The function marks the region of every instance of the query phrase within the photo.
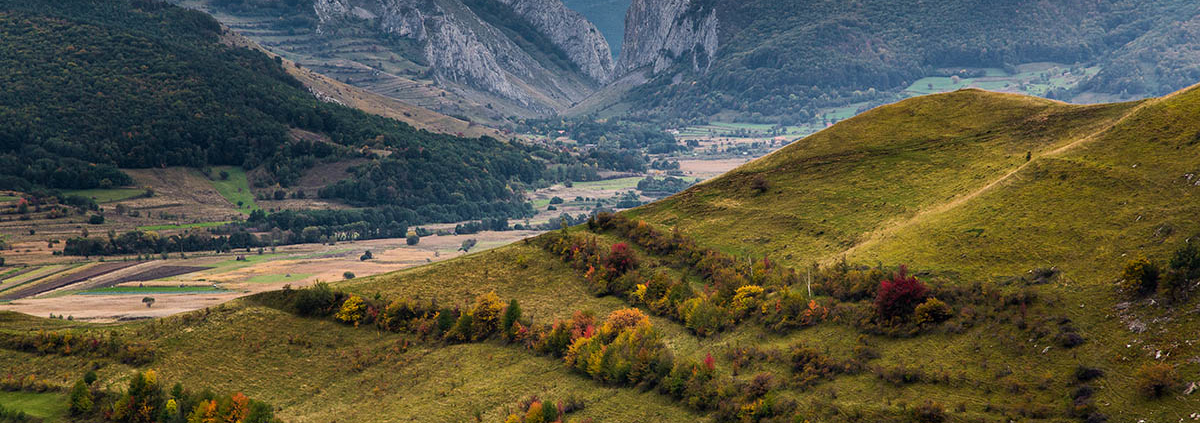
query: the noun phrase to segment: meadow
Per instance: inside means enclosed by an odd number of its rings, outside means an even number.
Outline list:
[[[229,166],[213,167],[211,183],[220,194],[241,213],[246,214],[259,209],[256,203],[254,194],[251,190],[245,171],[241,167]],[[228,178],[221,178],[224,174],[228,174]]]

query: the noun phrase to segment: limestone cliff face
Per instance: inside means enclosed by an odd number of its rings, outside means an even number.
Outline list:
[[[690,9],[692,0],[634,0],[627,12],[623,45],[617,63],[615,73],[618,77],[639,69],[647,68],[653,73],[659,73],[682,61],[690,62],[693,70],[703,72],[709,69],[718,47],[718,19],[715,10],[702,8]]]
[[[423,46],[424,59],[437,81],[476,89],[514,102],[535,111],[547,113],[562,109],[581,100],[611,78],[613,65],[608,45],[595,27],[578,14],[565,8],[559,0],[501,0],[559,47],[577,67],[578,71],[561,69],[539,61],[519,46],[500,29],[482,19],[460,0],[316,0],[313,6],[319,22],[318,32],[329,33],[351,20],[366,21],[383,33],[415,39]]]
[[[584,74],[603,84],[611,81],[614,67],[610,46],[595,25],[578,13],[569,9],[559,0],[499,0],[509,5],[518,14],[526,19],[536,28],[545,34],[575,62]]]

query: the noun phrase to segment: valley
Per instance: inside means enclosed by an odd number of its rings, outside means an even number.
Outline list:
[[[481,243],[478,252],[446,260],[428,257],[453,247],[458,237],[423,237],[415,250],[386,240],[342,242],[330,247],[289,246],[274,254],[247,254],[248,265],[227,258],[197,256],[194,264],[213,267],[204,283],[229,277],[223,286],[255,295],[148,322],[111,326],[159,346],[155,365],[173,380],[246,392],[280,406],[282,418],[304,421],[337,414],[370,421],[386,415],[428,416],[417,421],[502,420],[526,397],[567,398],[585,404],[571,418],[724,420],[725,406],[688,402],[665,385],[646,391],[603,379],[601,373],[562,368],[562,360],[540,353],[548,333],[508,341],[503,335],[464,341],[415,329],[356,328],[333,318],[302,317],[278,298],[304,289],[272,291],[289,282],[281,269],[298,278],[328,277],[339,296],[384,304],[400,300],[475,307],[488,292],[521,302],[523,328],[540,331],[581,318],[580,309],[601,317],[632,305],[640,308],[679,364],[709,362],[721,389],[709,393],[741,407],[759,404],[736,389],[772,373],[767,413],[794,413],[815,421],[839,421],[859,415],[886,421],[913,421],[917,412],[963,419],[1019,418],[1034,421],[1063,421],[1076,413],[1059,405],[1084,385],[1083,410],[1117,419],[1176,420],[1197,406],[1178,386],[1162,398],[1141,393],[1141,368],[1167,362],[1182,385],[1200,375],[1188,359],[1197,353],[1187,337],[1194,299],[1170,300],[1158,293],[1130,300],[1111,283],[1131,254],[1162,261],[1200,229],[1187,220],[1192,184],[1183,175],[1200,165],[1173,151],[1191,148],[1198,91],[1192,89],[1166,98],[1082,107],[1022,96],[969,90],[916,98],[864,113],[665,200],[506,245]],[[940,323],[887,323],[868,317],[874,305],[855,292],[871,292],[873,278],[893,271],[903,263],[954,311]],[[709,307],[706,316],[722,316],[735,306],[719,292],[739,286],[765,289],[755,301],[778,305],[723,320],[668,308]],[[82,358],[0,350],[27,363],[18,373],[46,377],[86,365]],[[369,246],[378,253],[354,270],[368,276],[343,281],[318,269],[349,268],[324,260]],[[590,276],[588,260],[609,260],[625,244],[636,258],[628,276]],[[664,281],[673,293],[678,279],[692,285],[678,300],[637,293]],[[221,344],[221,367],[196,343],[199,334]],[[704,260],[731,260],[732,275],[708,272]],[[88,331],[88,323],[55,320],[58,330]],[[119,377],[129,366],[105,365],[102,379]],[[166,316],[180,294],[158,293]],[[815,355],[811,367],[791,367],[801,352]],[[299,373],[291,366],[317,357],[330,358]],[[1046,248],[1068,238],[1090,240],[1089,244]],[[557,256],[594,243],[593,255]],[[314,377],[338,381],[321,389],[308,384]],[[1100,373],[1098,381],[1081,382],[1080,371]],[[887,200],[871,207],[854,193]],[[410,260],[435,262],[395,272]],[[1093,164],[1068,170],[1054,167],[1067,162]],[[377,387],[351,403],[361,385]],[[1154,142],[1140,141],[1145,133],[1165,134]],[[127,287],[153,293],[155,283]],[[1100,199],[1126,199],[1136,189],[1136,203]],[[408,380],[394,375],[439,375]],[[690,248],[711,253],[678,255]],[[176,287],[192,276],[166,281]],[[50,324],[14,318],[34,327]],[[220,298],[211,291],[192,298]],[[787,235],[760,239],[768,231]],[[443,398],[438,406],[421,398]]]
[[[665,0],[0,0],[0,354],[0,423],[504,422],[509,423],[682,422],[742,423],[1185,422],[1200,417],[1200,220],[1200,60],[1200,5],[1182,0],[953,1]]]

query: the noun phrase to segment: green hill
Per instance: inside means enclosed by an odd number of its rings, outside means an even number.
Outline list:
[[[83,333],[108,329],[156,348],[150,367],[169,379],[226,392],[237,390],[276,406],[284,421],[472,421],[498,421],[525,410],[517,403],[534,395],[551,402],[578,398],[585,406],[567,419],[614,422],[667,421],[1178,421],[1193,413],[1198,399],[1185,393],[1186,384],[1200,377],[1194,334],[1196,298],[1169,291],[1137,295],[1116,290],[1124,263],[1143,255],[1166,269],[1200,269],[1177,258],[1200,257],[1182,248],[1199,229],[1195,200],[1200,89],[1142,102],[1087,106],[971,90],[917,98],[873,110],[663,201],[516,244],[400,272],[336,283],[333,292],[291,290],[252,297],[209,310],[107,328],[3,314],[0,336],[35,337],[38,329]],[[53,385],[69,385],[91,365],[100,365],[100,385],[121,384],[131,367],[113,357],[64,354],[53,348],[31,349],[0,341],[0,369],[20,379],[33,374]],[[519,336],[488,326],[511,298],[521,305]],[[921,285],[922,306],[894,315],[893,286]],[[646,323],[621,323],[609,313],[632,306],[651,316]],[[1191,292],[1198,275],[1184,272],[1183,293]],[[909,264],[918,282],[904,282],[902,264]]]

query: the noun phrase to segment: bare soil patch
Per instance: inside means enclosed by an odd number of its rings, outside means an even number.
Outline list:
[[[703,178],[707,180],[725,173],[754,159],[753,158],[743,157],[737,158],[711,159],[679,159],[680,169],[685,175]]]

